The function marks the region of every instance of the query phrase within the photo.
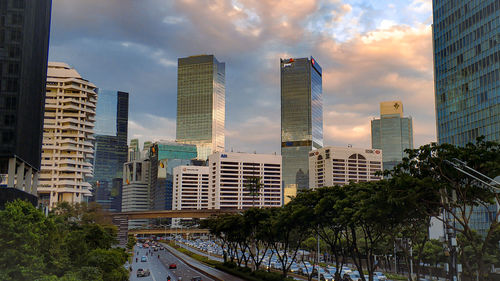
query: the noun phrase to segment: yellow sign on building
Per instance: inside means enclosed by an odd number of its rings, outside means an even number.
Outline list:
[[[383,115],[388,115],[399,114],[401,118],[402,116],[403,118],[403,105],[401,101],[389,101],[385,102],[381,102],[380,105],[380,114]]]

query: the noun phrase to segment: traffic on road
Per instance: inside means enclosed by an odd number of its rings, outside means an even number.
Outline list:
[[[203,280],[212,281],[213,279],[194,269],[175,256],[164,248],[157,244],[157,246],[149,245],[146,247],[138,243],[134,248],[134,256],[131,266],[132,268],[130,278],[131,281],[183,281],[199,281]]]

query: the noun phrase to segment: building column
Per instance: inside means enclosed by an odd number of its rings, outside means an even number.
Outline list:
[[[39,175],[39,171],[36,171],[35,169],[35,173],[33,175],[33,180],[32,187],[31,191],[32,189],[32,194],[36,196],[38,196],[37,191],[38,181]]]
[[[25,191],[24,185],[25,171],[25,164],[22,160],[21,162],[17,169],[16,177],[17,179],[16,184],[16,188]]]
[[[8,170],[8,180],[7,187],[9,187],[14,188],[16,172],[16,158],[14,157],[9,159]]]
[[[33,171],[32,167],[28,167],[26,174],[25,191],[32,194],[32,189],[31,191],[32,185],[32,171]]]

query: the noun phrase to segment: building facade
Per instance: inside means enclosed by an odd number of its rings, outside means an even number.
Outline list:
[[[209,209],[209,168],[205,166],[178,166],[173,169],[173,176],[174,180],[173,189],[173,203],[172,210],[192,210]]]
[[[150,148],[150,159],[152,176],[150,181],[151,199],[152,204],[151,208],[154,210],[171,210],[173,206],[172,204],[173,188],[173,169],[178,166],[183,165],[190,165],[192,160],[197,158],[197,149],[196,145],[186,144],[165,141],[161,141],[152,144]]]
[[[210,179],[209,190],[209,209],[244,209],[254,207],[278,207],[282,205],[281,172],[281,156],[279,155],[217,152],[209,156],[209,174]],[[246,188],[248,180],[253,177],[260,177],[261,188],[259,195],[253,196],[248,192]]]
[[[93,135],[94,129],[96,104],[97,100],[96,86],[90,82],[82,78],[78,72],[64,63],[54,62],[49,62],[47,73],[47,87],[45,106],[42,163],[38,189],[39,199],[42,203],[50,208],[54,207],[56,203],[63,201],[73,203],[87,202],[92,193],[89,181],[93,175],[93,168],[92,161],[94,156],[93,143],[95,139]]]
[[[434,77],[436,113],[436,123],[438,144],[447,143],[459,146],[464,146],[470,142],[474,142],[477,137],[484,136],[487,141],[500,141],[500,40],[498,33],[500,26],[500,2],[496,0],[466,1],[446,0],[433,0],[433,33]],[[491,223],[487,214],[499,211],[497,204],[487,207],[475,207],[469,223],[482,235]]]
[[[122,183],[123,187],[122,196],[122,207],[121,205],[122,212],[139,211],[146,211],[150,210],[150,200],[149,179],[151,174],[150,171],[150,162],[145,152],[143,152],[141,156],[142,159],[137,159],[131,160],[123,165],[123,176]],[[128,227],[130,229],[141,227],[149,224],[149,219],[138,220],[129,220]]]
[[[128,147],[127,145],[129,94],[125,92],[105,90],[99,90],[96,112],[95,135],[94,176],[91,182],[93,189],[93,200],[101,205],[103,209],[113,212],[117,212],[121,211],[121,203],[113,201],[121,201],[121,187],[123,169],[123,165],[127,160]]]
[[[4,199],[10,197],[15,198],[19,197],[27,199],[36,204],[37,189],[41,160],[41,153],[46,84],[47,65],[51,10],[51,0],[40,0],[38,1],[0,1],[0,129],[0,187],[17,188],[17,190],[0,189],[0,197]]]
[[[403,105],[401,101],[388,101],[380,103],[380,118],[371,121],[371,129],[372,149],[378,149],[383,151],[383,159],[384,169],[389,170],[401,162],[404,156],[406,155],[404,151],[407,149],[413,149],[413,134],[412,117],[403,117]]]
[[[473,141],[479,136],[484,136],[489,141],[500,141],[500,39],[497,34],[500,27],[500,3],[496,0],[467,1],[447,0],[433,0],[433,32],[436,120],[438,143],[448,143],[461,146]]]
[[[211,153],[218,151],[224,151],[225,145],[225,62],[220,62],[212,55],[201,55],[182,58],[178,58],[177,103],[177,112],[176,141],[181,143],[194,144],[197,146],[198,159],[206,160]]]
[[[311,150],[323,147],[323,113],[322,90],[322,69],[316,60],[312,58],[284,59],[280,59],[281,79],[281,152],[283,163],[283,180],[284,188],[296,188],[297,190],[308,188],[309,179],[308,155]]]
[[[309,153],[309,168],[311,172],[309,182],[310,188],[318,188],[338,185],[342,186],[347,184],[352,181],[355,182],[361,182],[376,181],[382,179],[383,176],[375,175],[375,173],[383,170],[383,160],[382,151],[378,149],[369,149],[346,147],[325,147]]]

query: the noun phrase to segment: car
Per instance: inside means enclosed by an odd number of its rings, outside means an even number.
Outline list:
[[[320,274],[320,276],[321,280],[328,281],[334,281],[334,277],[331,274],[327,273],[323,273],[325,274]]]
[[[141,262],[147,262],[147,257],[146,256],[142,256],[141,258]]]
[[[164,247],[162,246],[160,246],[160,250],[164,250]]]
[[[156,246],[153,247],[154,251],[158,251],[158,247]]]
[[[177,267],[175,263],[171,263],[169,266],[169,269],[176,269]]]
[[[191,281],[202,281],[202,280],[200,276],[196,276],[192,278],[191,277]]]
[[[150,273],[149,269],[145,269],[139,268],[137,271],[137,277],[145,277],[150,275]]]
[[[377,276],[379,280],[387,280],[387,277],[381,272],[374,272],[374,276]]]

